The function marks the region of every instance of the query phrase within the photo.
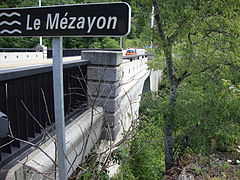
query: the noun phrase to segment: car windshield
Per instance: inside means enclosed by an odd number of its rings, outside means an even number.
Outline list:
[[[128,53],[134,53],[134,51],[132,50],[127,50]]]

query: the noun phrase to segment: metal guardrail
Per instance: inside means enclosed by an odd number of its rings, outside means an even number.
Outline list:
[[[0,70],[0,111],[7,115],[8,120],[10,123],[11,130],[14,136],[20,139],[25,140],[34,139],[38,138],[41,133],[43,128],[49,129],[54,122],[53,86],[52,81],[52,65],[42,65],[40,66],[20,68],[8,70]],[[64,108],[66,120],[71,118],[80,112],[80,106],[87,106],[87,96],[86,91],[87,87],[86,82],[87,66],[90,62],[86,60],[78,60],[80,61],[69,62],[65,62],[63,66],[64,86]],[[10,161],[14,157],[24,150],[22,143],[18,140],[13,139],[9,137],[0,138],[0,164],[0,168]]]
[[[144,53],[146,54],[141,54],[131,55],[123,56],[123,59],[129,59],[130,61],[135,60],[139,60],[137,59],[148,57],[152,57],[154,55],[150,54]],[[149,58],[151,59],[153,58]]]
[[[52,72],[52,65],[48,64],[44,65],[40,65],[28,67],[20,68],[15,68],[4,70],[0,70],[0,82],[3,81],[11,80],[24,77],[31,76],[43,73]],[[63,67],[64,69],[81,66],[88,65],[89,63],[89,61],[87,60],[78,60],[80,61],[67,62],[63,62]]]
[[[93,50],[116,51],[122,51],[122,49],[83,49],[85,48],[77,49],[69,49],[65,48],[64,50],[63,48],[63,57],[74,56],[79,56],[81,55],[81,51],[86,50]],[[0,48],[0,52],[34,52],[37,50],[34,48]],[[148,57],[152,57],[154,55],[147,53],[143,54],[141,54],[133,55],[123,56],[123,59],[133,59],[137,57],[143,56],[144,55]],[[52,58],[52,49],[48,49],[48,58]]]
[[[36,49],[34,48],[0,48],[0,52],[36,52]]]
[[[135,55],[131,55],[123,56],[123,59],[129,59],[130,61],[135,60],[142,58],[148,57],[145,55],[147,54],[137,54]]]
[[[65,49],[67,48],[63,49],[63,57],[77,56],[81,56],[81,52],[85,50],[92,51],[90,50],[94,51],[98,50],[99,51],[103,50],[104,51],[122,51],[122,49],[83,49],[85,48],[79,49]],[[48,49],[47,52],[47,58],[52,58],[52,49]]]

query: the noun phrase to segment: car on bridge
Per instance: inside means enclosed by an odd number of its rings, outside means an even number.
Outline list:
[[[127,49],[125,56],[126,54],[126,56],[129,55],[136,55],[137,54],[137,50],[135,49]]]
[[[130,49],[127,49],[125,54],[126,56],[130,55],[134,55],[145,54],[146,52],[146,50],[144,49],[132,48],[128,48]]]

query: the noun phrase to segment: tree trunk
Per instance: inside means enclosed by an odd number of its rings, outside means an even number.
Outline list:
[[[155,10],[155,18],[159,36],[160,36],[163,45],[163,49],[165,57],[169,82],[170,89],[169,92],[169,99],[168,112],[165,116],[164,138],[165,152],[165,167],[166,171],[170,169],[172,167],[173,161],[173,145],[172,128],[172,124],[174,120],[174,109],[176,98],[176,79],[174,73],[174,68],[172,56],[172,47],[171,40],[166,36],[164,31],[163,29],[164,23],[161,16],[159,7],[157,3],[157,0],[152,0],[152,5],[154,6]]]
[[[164,130],[164,136],[165,152],[165,169],[166,171],[170,169],[172,166],[173,159],[173,155],[172,144],[173,146],[172,137],[172,129],[171,125],[165,125]]]
[[[173,145],[172,128],[172,124],[174,120],[174,109],[176,98],[176,85],[175,80],[173,63],[172,56],[172,47],[173,46],[169,45],[165,48],[165,53],[167,69],[169,81],[170,88],[169,93],[169,99],[168,112],[165,116],[164,138],[165,148],[165,167],[166,171],[170,169],[172,167],[173,159]]]

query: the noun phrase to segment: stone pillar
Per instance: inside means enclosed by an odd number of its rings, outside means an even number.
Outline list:
[[[43,45],[37,45],[35,48],[37,53],[38,52],[42,52],[43,54],[43,59],[46,60],[47,58],[47,47]]]
[[[120,98],[121,87],[122,71],[120,65],[122,62],[122,51],[95,51],[88,50],[82,52],[81,57],[82,59],[91,61],[88,67],[87,72],[88,96],[89,104],[93,106],[102,106],[104,109],[104,121],[102,134],[100,139],[107,140],[115,140],[118,133],[120,129],[120,122],[119,124],[120,116],[120,106],[121,96]]]

